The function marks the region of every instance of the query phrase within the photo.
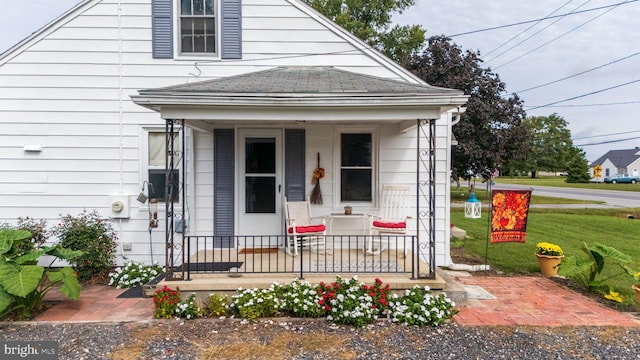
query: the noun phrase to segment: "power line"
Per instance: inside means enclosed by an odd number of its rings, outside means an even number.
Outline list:
[[[606,88],[581,95],[566,99],[557,101],[543,105],[537,106],[528,107],[527,111],[528,110],[532,110],[540,108],[549,107],[549,106],[558,104],[564,102],[569,101],[588,96],[603,92],[621,87],[632,84],[638,82],[640,82],[640,78],[636,80]]]
[[[525,92],[549,85],[557,83],[577,76],[582,75],[595,70],[611,65],[638,55],[640,54],[640,51],[635,53],[627,56],[607,63],[587,70],[553,81],[542,84],[522,90],[514,92],[519,94]]]
[[[544,20],[548,19],[549,17],[573,1],[574,0],[569,0],[558,8],[556,9],[545,17],[540,19],[533,24],[528,27],[509,39],[488,52],[483,55],[487,56],[505,45],[518,37],[522,34],[526,32],[537,25]],[[496,57],[500,56],[502,53],[496,56]],[[519,43],[514,46],[521,44]],[[488,61],[486,62],[490,61],[492,60],[486,60]],[[511,48],[507,50],[507,51],[511,49]]]
[[[627,134],[632,133],[640,132],[640,130],[631,130],[633,131],[628,131],[615,133],[607,134],[597,135],[582,137],[576,137],[571,140],[579,140],[592,138],[601,137],[611,136]]]
[[[494,70],[498,69],[515,61],[541,48],[557,40],[587,24],[595,20],[611,11],[615,9],[615,7],[612,7],[604,12],[577,26],[566,32],[539,46],[504,63],[494,68]]]
[[[585,104],[563,105],[546,106],[546,107],[555,108],[559,108],[580,107],[588,107],[607,106],[635,104],[640,103],[640,101],[628,101],[626,102],[617,102],[607,103]]]
[[[631,0],[622,2],[605,6],[573,12],[542,18],[504,25],[488,28],[461,33],[446,36],[452,38],[452,37],[467,35],[482,32],[500,29],[503,28],[516,26],[534,22],[541,20],[553,19],[554,18],[561,17],[599,10],[606,8],[613,7],[620,5],[626,4],[639,1],[640,0]]]
[[[623,139],[613,140],[604,141],[596,143],[583,144],[579,145],[575,145],[575,146],[582,147],[598,145],[613,143],[620,142],[637,139],[640,139],[640,135],[636,137],[627,138]]]

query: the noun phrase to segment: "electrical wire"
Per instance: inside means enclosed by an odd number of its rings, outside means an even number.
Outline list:
[[[550,40],[535,48],[508,61],[507,62],[495,67],[494,70],[498,69],[511,63],[533,52],[538,50],[543,47],[567,35],[586,25],[602,16],[615,9],[618,5],[617,5],[579,25],[564,33]]]
[[[587,107],[608,106],[617,106],[622,105],[635,104],[640,103],[640,101],[628,101],[624,102],[618,102],[606,103],[584,104],[562,105],[555,105],[547,106],[545,107],[555,108],[559,108],[580,107]]]
[[[540,108],[549,107],[549,106],[558,104],[564,102],[569,101],[588,96],[603,92],[614,89],[633,84],[634,83],[640,82],[640,78],[632,81],[617,85],[607,88],[580,95],[573,97],[557,101],[543,105],[527,107],[527,110],[532,110]]]
[[[560,79],[542,84],[514,92],[519,94],[546,86],[560,82],[577,76],[585,74],[589,72],[597,70],[605,67],[619,62],[630,58],[636,56],[640,54],[640,51],[635,53],[618,59],[596,67],[587,70],[571,75],[564,77]]]
[[[471,31],[450,35],[446,36],[450,38],[482,32],[495,30],[504,28],[509,27],[517,26],[539,21],[540,20],[544,20],[567,16],[568,15],[574,15],[587,12],[594,11],[626,4],[638,1],[640,0],[629,0],[623,2],[584,10],[571,13],[562,14],[543,18],[524,21],[516,23],[487,28]]]
[[[484,56],[488,56],[489,55],[500,48],[504,46],[521,35],[537,25],[541,22],[547,19],[556,12],[558,11],[573,1],[574,0],[569,0],[558,8],[552,12],[548,14],[545,18],[542,18],[537,21],[532,25],[531,25],[517,34],[488,52],[484,54]]]
[[[640,139],[640,135],[636,137],[627,138],[623,139],[611,140],[594,143],[583,144],[579,145],[575,145],[575,146],[580,147],[592,146],[606,144],[612,143],[621,142],[638,139]]]
[[[582,137],[578,137],[571,139],[574,140],[579,140],[592,138],[601,137],[611,136],[618,135],[622,135],[632,133],[640,132],[640,130],[631,130],[633,131],[628,131],[615,133],[607,134],[597,135]]]
[[[565,18],[565,16],[556,19],[556,20],[541,29],[524,39],[512,46],[490,59],[485,61],[486,63],[490,62],[529,40],[542,32]],[[572,11],[574,11],[588,4],[592,0],[587,0],[587,1],[574,8]],[[532,27],[538,24],[536,23],[530,27]]]

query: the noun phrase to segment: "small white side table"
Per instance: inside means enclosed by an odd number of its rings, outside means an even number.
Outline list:
[[[370,217],[368,215],[361,213],[353,213],[349,215],[342,213],[333,213],[328,216],[329,220],[330,218],[329,225],[329,233],[333,234],[332,226],[335,219],[346,220],[358,220],[362,222],[362,234],[365,235],[367,234],[367,221]]]

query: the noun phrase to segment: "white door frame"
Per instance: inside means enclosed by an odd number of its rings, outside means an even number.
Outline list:
[[[238,129],[237,164],[237,171],[238,187],[236,212],[237,210],[236,234],[241,235],[281,235],[284,228],[283,221],[283,212],[282,195],[284,190],[283,185],[283,162],[284,158],[283,151],[283,138],[282,129]],[[246,193],[246,138],[271,138],[275,140],[275,173],[261,173],[251,174],[252,177],[275,177],[275,182],[273,191],[275,207],[272,212],[264,213],[253,213],[247,212]]]

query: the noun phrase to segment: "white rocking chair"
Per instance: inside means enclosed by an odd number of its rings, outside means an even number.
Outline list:
[[[326,226],[324,217],[312,217],[311,212],[310,201],[287,202],[285,198],[285,208],[287,228],[287,234],[285,242],[285,252],[291,256],[298,256],[298,248],[302,249],[303,246],[308,246],[311,251],[323,253],[327,252],[332,253],[331,249],[327,249],[326,244]],[[321,221],[315,220],[320,218]]]
[[[380,235],[384,234],[403,235],[407,235],[407,230],[408,220],[412,218],[410,215],[410,187],[399,185],[383,185],[382,198],[379,214],[371,216],[370,235],[378,235],[378,237],[370,236],[368,241],[366,241],[363,251],[368,254],[378,254],[382,252],[387,242],[383,241]],[[406,258],[408,252],[406,240],[403,240],[404,255]]]

